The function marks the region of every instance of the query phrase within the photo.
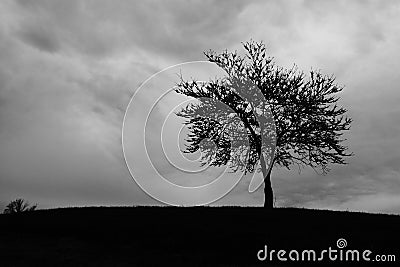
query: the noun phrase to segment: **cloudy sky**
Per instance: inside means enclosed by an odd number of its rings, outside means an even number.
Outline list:
[[[204,60],[203,50],[242,50],[241,42],[249,40],[264,41],[278,64],[289,68],[295,63],[303,70],[318,69],[327,74],[335,73],[338,83],[346,86],[340,99],[354,121],[347,143],[355,155],[346,166],[334,166],[328,175],[321,176],[306,168],[299,175],[296,169],[290,172],[277,169],[272,173],[277,206],[359,210],[373,212],[400,213],[400,62],[400,3],[395,1],[51,1],[0,1],[0,208],[13,199],[22,197],[43,208],[82,205],[112,205],[157,204],[133,182],[124,160],[121,144],[121,133],[123,117],[132,94],[151,75],[169,66],[187,61]],[[247,192],[248,181],[244,181],[217,204],[262,205],[263,197],[261,190],[253,194]]]

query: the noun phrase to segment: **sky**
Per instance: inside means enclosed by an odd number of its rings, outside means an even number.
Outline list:
[[[278,207],[298,207],[400,214],[400,73],[400,3],[396,1],[161,1],[0,1],[0,210],[13,199],[21,197],[43,208],[98,205],[153,205],[158,203],[139,188],[130,175],[122,154],[121,135],[123,118],[132,95],[147,78],[169,66],[190,61],[205,60],[203,52],[210,49],[219,52],[226,50],[244,52],[241,43],[251,39],[265,42],[269,53],[278,65],[290,68],[294,63],[302,70],[318,69],[327,74],[335,74],[338,83],[345,86],[340,103],[349,109],[348,114],[354,121],[350,132],[346,133],[347,145],[355,155],[348,160],[349,165],[335,166],[325,177],[308,168],[287,170],[273,169],[272,182]],[[248,179],[244,179],[228,195],[214,204],[221,205],[263,205],[262,189],[252,194],[247,193]],[[149,93],[135,107],[139,113],[141,105],[160,92],[160,88],[148,87]],[[156,111],[163,116],[169,112],[161,107]],[[182,176],[174,176],[178,180],[184,180]]]

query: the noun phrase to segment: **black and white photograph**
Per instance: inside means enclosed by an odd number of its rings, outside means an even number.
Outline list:
[[[400,2],[394,0],[83,0],[1,0],[0,5],[0,266],[340,266],[399,266],[400,257]]]

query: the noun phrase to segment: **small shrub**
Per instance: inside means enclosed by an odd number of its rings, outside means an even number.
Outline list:
[[[30,205],[26,200],[22,199],[17,199],[15,200],[10,202],[6,207],[3,213],[6,214],[20,213],[24,212],[31,211],[35,210],[37,207],[37,205]]]

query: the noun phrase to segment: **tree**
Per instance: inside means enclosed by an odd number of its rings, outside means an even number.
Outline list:
[[[37,205],[32,205],[32,206],[26,201],[22,199],[17,199],[15,200],[10,202],[6,207],[6,208],[3,213],[6,214],[20,213],[28,211],[32,211],[36,209],[37,207]]]
[[[264,207],[273,209],[273,192],[271,182],[271,169],[276,166],[291,168],[294,164],[300,167],[311,166],[316,172],[321,169],[323,175],[329,171],[329,164],[346,164],[345,158],[352,155],[342,143],[347,139],[342,138],[343,132],[349,130],[352,119],[346,116],[347,109],[338,105],[338,95],[344,88],[336,84],[334,76],[323,75],[320,71],[311,70],[308,75],[294,67],[287,69],[277,66],[267,54],[265,43],[250,41],[242,44],[247,54],[241,57],[237,52],[225,51],[219,54],[211,50],[204,53],[209,61],[216,64],[225,71],[226,77],[216,78],[207,82],[198,82],[194,80],[184,80],[182,75],[175,92],[194,98],[197,102],[189,104],[180,110],[176,115],[185,118],[189,131],[185,153],[192,153],[198,150],[202,151],[202,164],[209,164],[213,166],[229,165],[232,170],[248,172],[261,171],[264,178],[264,192],[265,196]],[[265,137],[273,142],[275,151],[271,154],[271,145],[263,146],[262,141]],[[268,122],[266,114],[270,114],[273,122]],[[265,155],[274,155],[266,160]],[[248,86],[250,82],[254,87]]]

